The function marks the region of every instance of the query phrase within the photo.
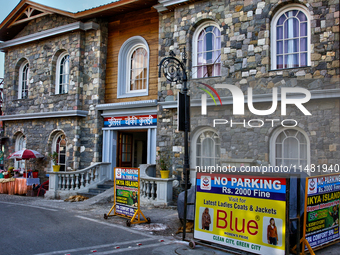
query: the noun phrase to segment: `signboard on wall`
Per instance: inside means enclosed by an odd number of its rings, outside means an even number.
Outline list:
[[[112,117],[108,117],[104,118],[104,127],[127,127],[148,126],[156,126],[157,124],[157,115],[141,115],[139,116],[126,116]]]
[[[312,248],[318,247],[336,240],[340,239],[339,230],[339,216],[340,182],[340,174],[336,174],[332,175],[325,175],[306,178],[306,193],[304,225],[305,227],[304,231],[306,239]]]
[[[121,168],[117,167],[119,168],[115,168],[115,174],[114,178],[115,188],[115,213],[128,217],[132,217],[134,216],[139,204],[139,168]]]
[[[196,186],[195,225],[194,238],[258,254],[270,254],[281,255],[285,254],[286,212],[286,179],[273,177],[218,174],[197,173]]]

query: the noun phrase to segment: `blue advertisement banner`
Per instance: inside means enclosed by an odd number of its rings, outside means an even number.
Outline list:
[[[139,168],[123,168],[117,167],[114,174],[115,178],[114,180],[115,184],[115,203],[116,207],[115,209],[115,213],[129,217],[133,217],[133,216],[137,209],[139,205]]]
[[[135,211],[138,209],[122,205],[116,205],[116,213],[124,215],[129,217],[133,217],[135,213]]]
[[[304,222],[305,228],[304,230],[306,239],[312,248],[318,247],[328,243],[340,239],[339,230],[339,215],[340,193],[340,177],[339,173],[334,175],[328,175],[311,177],[306,179],[306,187],[307,195],[305,209],[305,217]]]
[[[126,116],[112,117],[108,117],[104,118],[104,127],[118,127],[147,126],[156,126],[157,124],[157,115],[142,115],[140,116]]]
[[[264,199],[285,201],[286,197],[286,184],[284,179],[266,178],[262,178],[239,176],[227,177],[224,175],[215,174],[213,175],[206,175],[202,174],[200,179],[197,179],[197,192],[205,192],[217,194],[235,195],[243,197],[251,197]]]

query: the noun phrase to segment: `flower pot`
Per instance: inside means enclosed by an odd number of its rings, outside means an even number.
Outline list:
[[[30,177],[32,173],[33,172],[26,172],[28,173],[24,172],[23,174],[23,178],[30,178]]]
[[[33,178],[38,178],[38,176],[39,172],[32,172],[33,176]]]
[[[53,165],[53,171],[55,172],[59,172],[60,168],[60,165]]]
[[[161,176],[161,178],[169,178],[169,176],[170,170],[160,170]]]
[[[3,178],[4,178],[4,176],[1,172],[0,174],[0,179]]]

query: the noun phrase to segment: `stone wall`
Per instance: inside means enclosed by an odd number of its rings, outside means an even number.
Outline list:
[[[92,162],[100,162],[102,158],[102,129],[104,122],[99,112],[95,109],[96,105],[104,103],[105,89],[106,67],[108,36],[108,26],[107,22],[98,20],[93,20],[100,25],[100,29],[87,31],[84,36],[84,45],[82,53],[83,59],[83,85],[80,98],[82,107],[89,111],[88,116],[82,121],[80,129],[81,135],[80,143],[81,149],[80,168],[83,168],[87,166]]]
[[[15,142],[16,138],[20,133],[26,136],[26,148],[35,150],[46,156],[44,159],[29,161],[35,162],[33,168],[39,170],[42,177],[44,176],[42,170],[50,171],[50,161],[47,156],[50,151],[51,153],[52,140],[56,132],[61,131],[66,134],[67,144],[67,166],[73,168],[74,168],[75,153],[74,148],[75,142],[71,139],[76,136],[77,132],[76,128],[78,120],[77,118],[50,118],[46,119],[28,120],[5,121],[5,136],[10,138],[6,146],[6,156],[14,152],[15,152]],[[14,165],[14,159],[5,160],[5,166]]]
[[[311,91],[316,90],[339,89],[339,1],[275,1],[271,0],[261,1],[219,1],[201,1],[176,7],[173,12],[163,13],[160,18],[160,60],[173,50],[180,59],[180,53],[185,46],[188,53],[188,68],[190,93],[192,102],[198,102],[204,92],[200,89],[200,82],[213,86],[217,84],[232,84],[238,86],[246,96],[248,87],[253,88],[253,94],[271,94],[273,88],[290,87],[302,87]],[[330,100],[311,100],[306,106],[313,116],[304,116],[295,108],[289,108],[286,116],[281,116],[279,110],[269,116],[255,116],[247,112],[242,116],[232,116],[231,106],[224,106],[208,107],[208,116],[202,116],[200,107],[191,107],[191,130],[195,131],[197,127],[212,126],[212,119],[217,118],[253,119],[278,118],[293,118],[298,121],[298,125],[307,133],[310,140],[311,163],[317,164],[323,162],[331,164],[336,163],[339,155],[340,145],[339,134],[339,99]],[[311,65],[306,67],[277,70],[271,70],[270,44],[271,22],[274,14],[287,4],[297,3],[306,7],[309,11],[311,22]],[[223,158],[250,159],[259,160],[265,164],[269,164],[269,139],[274,129],[278,127],[277,123],[273,128],[250,129],[238,127],[232,129],[220,126],[215,129],[222,140]],[[222,36],[221,49],[221,76],[202,79],[192,79],[192,58],[193,36],[195,31],[200,24],[209,20],[214,22],[220,27]],[[183,146],[183,140],[174,136],[170,131],[171,126],[164,119],[174,120],[168,117],[167,109],[160,107],[159,116],[158,149],[171,151],[173,146]],[[177,90],[182,89],[180,85],[171,84],[162,77],[159,83],[159,102],[176,100]],[[225,89],[216,89],[221,98],[231,96],[230,90]],[[270,108],[270,104],[266,103],[255,104],[255,108],[264,109]],[[172,143],[166,143],[169,136]],[[167,135],[162,131],[167,130]]]
[[[191,129],[194,131],[196,127],[213,127],[214,119],[224,119],[228,120],[228,124],[219,124],[214,128],[217,132],[221,140],[221,161],[226,161],[229,159],[252,159],[261,161],[262,164],[266,165],[270,163],[270,140],[275,130],[283,127],[281,123],[285,119],[284,125],[289,126],[296,125],[289,119],[293,119],[297,121],[297,127],[304,131],[308,136],[310,143],[311,164],[321,164],[325,163],[332,164],[338,164],[338,160],[340,153],[339,99],[325,99],[323,100],[313,100],[303,105],[311,112],[312,116],[305,116],[294,106],[287,107],[287,116],[281,116],[280,103],[277,109],[273,114],[264,116],[254,116],[249,110],[245,111],[245,115],[239,116],[233,116],[233,110],[232,105],[208,107],[207,116],[201,116],[201,107],[195,107],[191,108]],[[268,103],[258,103],[254,105],[256,109],[268,109],[272,105]],[[265,123],[260,127],[255,127],[262,124],[257,120],[261,120]],[[235,123],[241,123],[243,124],[230,124],[231,119]],[[248,120],[254,120],[249,125]]]
[[[302,79],[329,79],[333,85],[327,88],[335,88],[339,77],[339,3],[335,1],[296,1],[309,9],[311,17],[311,43],[312,47],[311,58],[311,67],[275,71],[271,71],[270,64],[270,21],[274,14],[283,6],[294,1],[270,1],[242,1],[238,2],[226,1],[202,1],[176,8],[173,12],[163,14],[160,20],[160,58],[165,57],[172,48],[178,54],[186,46],[189,59],[188,69],[191,78],[191,69],[192,39],[195,29],[204,22],[210,20],[215,22],[220,26],[222,38],[221,49],[221,59],[222,65],[221,78],[217,79],[216,83],[231,78],[239,79],[239,85],[252,86],[259,93],[266,93],[276,83],[268,80],[265,87],[254,82],[255,78],[267,78],[279,76]],[[325,87],[313,83],[312,89],[321,89]],[[162,85],[162,91],[169,90],[169,87]],[[159,99],[165,98],[170,92],[163,95]]]
[[[31,35],[32,34],[50,29],[69,24],[76,22],[78,21],[74,19],[69,17],[61,16],[57,14],[50,14],[52,15],[47,15],[40,18],[34,19],[28,23],[30,24],[26,26],[15,36],[15,38],[19,38],[23,36]]]
[[[107,43],[107,23],[99,20],[92,20],[101,26],[98,30],[76,31],[58,36],[10,48],[6,51],[5,62],[5,77],[6,85],[4,99],[6,103],[3,109],[5,115],[76,110],[87,111],[88,115],[84,117],[54,118],[14,121],[5,121],[5,136],[10,138],[6,155],[15,149],[15,135],[20,129],[27,139],[27,148],[34,149],[43,153],[51,151],[52,144],[48,141],[57,129],[65,133],[68,144],[67,166],[76,169],[87,167],[92,162],[97,162],[101,160],[101,135],[102,119],[95,109],[96,104],[103,103],[105,88],[105,78]],[[70,56],[70,77],[69,90],[67,94],[55,94],[55,85],[56,61],[59,54],[64,51],[68,52]],[[30,22],[17,37],[71,23],[76,21],[69,18],[55,15],[49,15]],[[18,99],[18,74],[20,65],[25,59],[29,61],[30,73],[28,99]],[[49,169],[49,165],[41,162],[41,168]]]

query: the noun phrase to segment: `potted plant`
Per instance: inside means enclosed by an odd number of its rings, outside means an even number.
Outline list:
[[[6,178],[10,178],[10,173],[8,171],[4,171],[3,173],[3,177]]]
[[[162,155],[159,160],[160,174],[161,172],[161,178],[169,178],[170,171],[169,168],[169,161],[168,156],[164,155]]]
[[[38,178],[39,172],[39,171],[35,169],[35,170],[32,171],[33,178]]]
[[[20,175],[20,169],[15,169],[13,170],[14,174],[14,177],[19,177]]]
[[[8,175],[10,179],[14,174],[13,172],[14,168],[15,167],[11,166],[8,168]]]
[[[55,172],[59,172],[60,168],[60,165],[56,165],[58,164],[58,154],[55,150],[53,153],[49,153],[49,156],[51,160],[52,160],[54,165],[53,166],[53,171]]]

